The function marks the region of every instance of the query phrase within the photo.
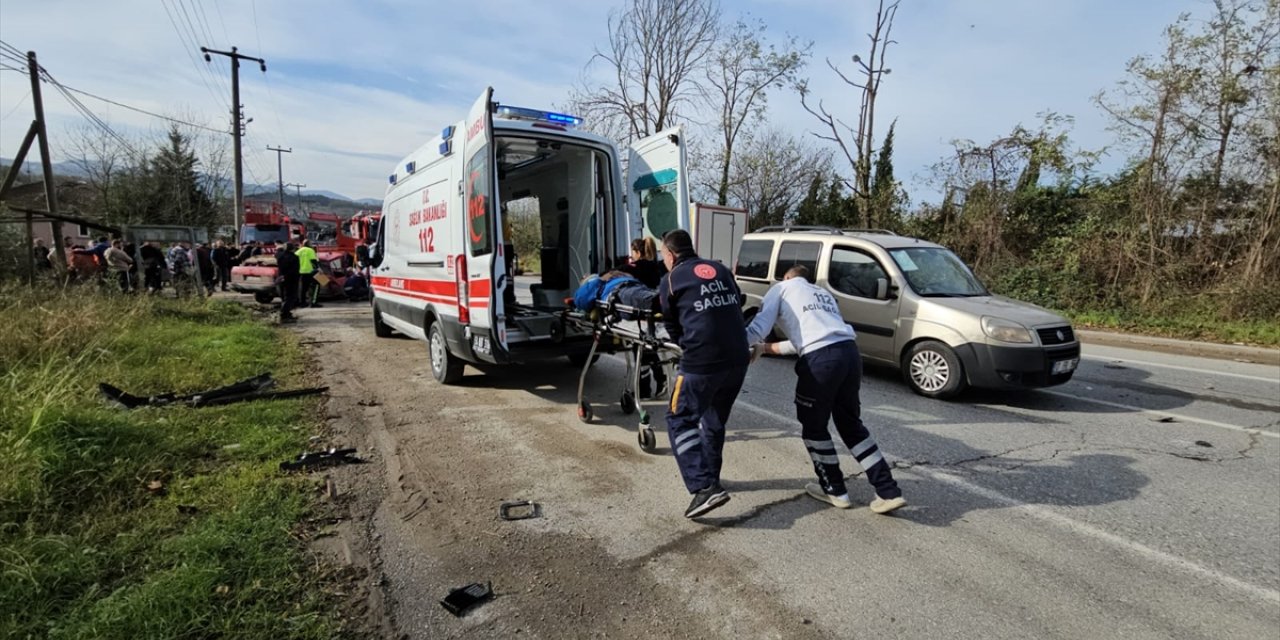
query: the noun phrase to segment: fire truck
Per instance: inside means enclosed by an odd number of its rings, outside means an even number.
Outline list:
[[[302,219],[294,219],[285,214],[280,203],[251,203],[246,203],[245,223],[240,232],[240,243],[261,242],[263,250],[261,254],[252,256],[232,269],[231,288],[237,292],[253,294],[258,303],[269,304],[278,294],[276,283],[278,272],[274,256],[275,242],[288,241],[298,243],[308,235],[306,221],[316,222],[332,230],[332,234],[317,233],[313,240],[323,281],[319,295],[323,298],[341,297],[343,282],[354,255],[355,247],[363,239],[348,235],[342,218],[334,214],[322,212],[310,212]]]

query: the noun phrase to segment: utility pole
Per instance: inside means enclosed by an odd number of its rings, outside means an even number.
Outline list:
[[[290,183],[284,186],[288,187],[290,186],[295,187],[295,191],[298,202],[299,211],[303,212],[304,208],[301,194],[299,189],[306,187],[306,184]]]
[[[44,115],[39,68],[35,51],[28,51],[28,70],[32,85],[32,96],[37,134],[37,143],[41,155],[47,206],[47,211],[53,214],[57,213],[56,191],[50,155],[46,125]],[[59,270],[65,269],[67,264],[65,250],[62,239],[62,224],[58,219],[52,219],[50,223],[53,236],[52,242],[55,248]],[[29,256],[33,253],[33,248],[29,245],[26,249]]]
[[[200,47],[206,62],[212,62],[211,53],[226,56],[231,59],[232,84],[232,95],[231,126],[234,143],[234,196],[234,222],[237,238],[239,237],[240,221],[244,209],[243,194],[243,175],[241,142],[242,130],[243,106],[240,102],[239,91],[239,68],[241,59],[253,60],[259,63],[262,73],[266,72],[265,60],[240,54],[235,46],[229,52]]]
[[[278,179],[279,201],[282,208],[284,207],[284,186],[282,174],[282,153],[292,153],[292,148],[286,149],[267,145],[268,150],[277,152],[278,164]]]

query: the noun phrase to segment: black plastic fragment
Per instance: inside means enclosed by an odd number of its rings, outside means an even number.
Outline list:
[[[511,521],[527,519],[537,517],[540,513],[540,508],[538,504],[527,500],[518,500],[516,501],[505,502],[500,505],[500,510],[499,515],[504,520]]]
[[[324,451],[303,453],[296,459],[280,463],[280,470],[285,471],[291,471],[340,464],[356,464],[361,463],[365,461],[355,456],[357,450],[353,448],[332,448]]]
[[[461,617],[470,609],[493,598],[491,583],[473,583],[469,585],[451,590],[447,596],[439,602],[453,615]]]

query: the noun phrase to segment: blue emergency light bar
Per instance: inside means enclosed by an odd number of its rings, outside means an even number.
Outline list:
[[[526,108],[504,105],[499,105],[496,110],[496,115],[507,119],[545,122],[567,127],[575,127],[582,124],[583,118],[571,115]]]

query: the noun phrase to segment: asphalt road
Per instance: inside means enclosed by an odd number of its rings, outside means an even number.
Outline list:
[[[697,523],[681,517],[688,500],[661,427],[655,454],[640,453],[635,443],[636,415],[623,415],[617,405],[623,368],[620,358],[606,356],[593,368],[587,389],[597,416],[591,425],[578,422],[573,409],[578,371],[559,362],[483,373],[470,370],[460,387],[442,387],[428,377],[425,347],[407,340],[374,338],[364,309],[342,308],[313,326],[340,327],[344,349],[373,357],[344,360],[344,366],[371,378],[397,371],[432,421],[429,430],[408,431],[382,456],[445,455],[432,444],[456,437],[461,444],[447,451],[460,468],[482,468],[500,478],[507,494],[543,504],[542,517],[517,523],[467,522],[481,532],[516,526],[523,535],[553,537],[559,545],[599,548],[606,562],[590,562],[569,570],[593,592],[614,578],[620,594],[641,581],[664,599],[626,624],[627,598],[622,596],[608,618],[613,638],[658,633],[651,618],[690,622],[688,637],[967,638],[1273,638],[1280,627],[1280,367],[1086,345],[1080,369],[1071,383],[1048,390],[969,393],[950,403],[915,396],[892,371],[868,369],[861,395],[865,420],[894,469],[909,505],[892,516],[832,508],[804,496],[803,484],[813,476],[792,412],[793,360],[768,357],[754,364],[730,422],[723,481],[733,500]],[[497,600],[463,620],[444,616],[413,584],[432,581],[421,567],[440,566],[441,550],[395,526],[375,532],[387,560],[387,596],[399,630],[413,637],[513,636],[533,610],[552,605],[535,592]],[[534,637],[591,637],[600,632],[589,615],[558,627],[549,621],[521,629]],[[848,483],[856,503],[872,499],[869,484],[857,476]],[[546,571],[535,558],[513,572]],[[841,451],[846,474],[859,470],[853,459]],[[645,403],[662,426],[661,401]],[[464,482],[437,471],[435,482]]]

